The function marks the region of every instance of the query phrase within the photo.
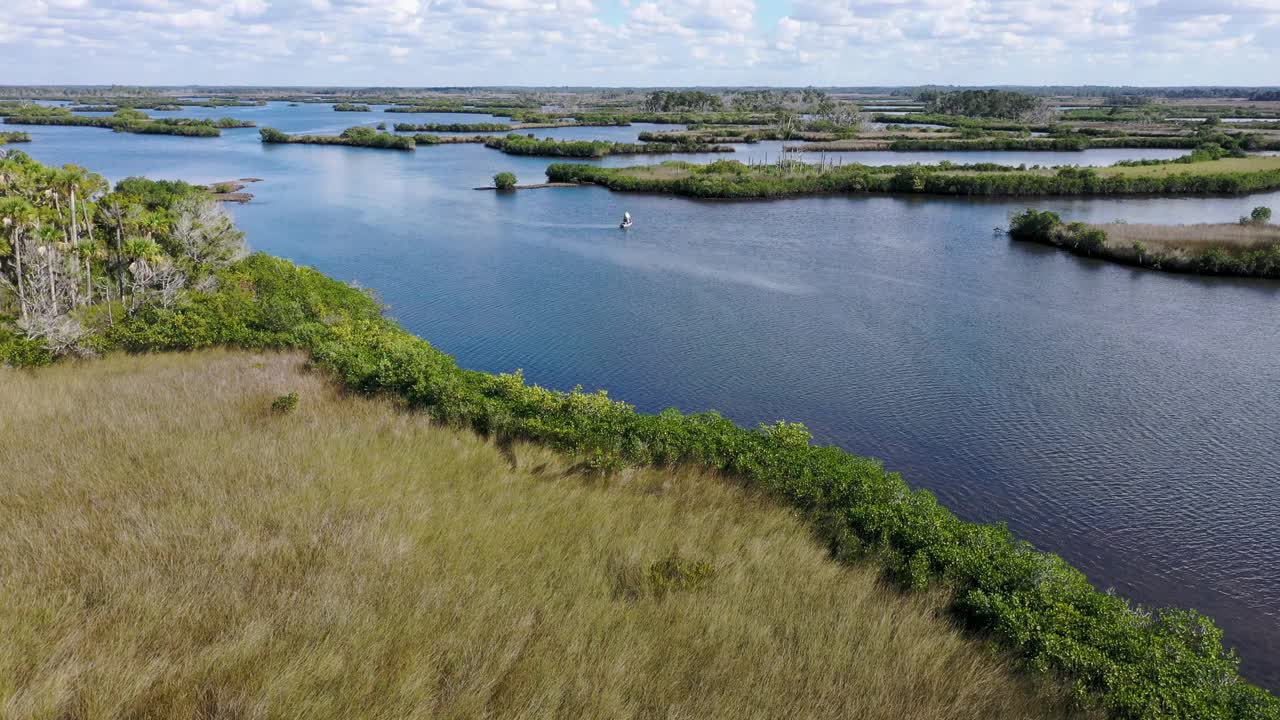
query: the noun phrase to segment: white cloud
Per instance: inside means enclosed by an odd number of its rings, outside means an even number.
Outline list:
[[[10,3],[0,21],[0,65],[13,82],[229,83],[234,82],[333,84],[790,84],[1020,83],[1265,84],[1278,82],[1267,70],[1280,62],[1280,0],[26,0]],[[68,49],[92,52],[93,62],[84,62]],[[168,56],[186,54],[183,62],[164,62]]]

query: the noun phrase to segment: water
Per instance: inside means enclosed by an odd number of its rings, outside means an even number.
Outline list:
[[[761,202],[712,202],[584,188],[500,194],[469,189],[508,169],[525,182],[539,182],[548,159],[506,156],[476,145],[425,147],[413,153],[312,146],[262,146],[255,130],[233,130],[217,140],[127,135],[89,128],[29,127],[35,141],[21,148],[47,163],[77,162],[113,178],[141,174],[203,182],[257,176],[254,203],[233,209],[254,247],[377,289],[400,321],[470,367],[493,372],[523,368],[531,381],[554,387],[604,387],[643,410],[716,408],[744,424],[780,418],[808,423],[820,440],[880,458],[970,520],[1007,520],[1016,532],[1084,569],[1095,582],[1145,602],[1194,606],[1215,616],[1244,656],[1247,675],[1280,689],[1280,336],[1275,329],[1280,283],[1166,275],[1087,260],[1039,246],[1012,243],[992,230],[1028,203],[1091,221],[1231,222],[1257,204],[1280,207],[1280,193],[1239,198],[986,200],[914,197],[823,197]],[[467,122],[491,116],[334,113],[326,105],[193,109],[183,115],[247,117],[287,131],[333,132],[358,122]],[[857,153],[862,162],[1095,162],[1168,153],[1107,150],[1087,153]],[[639,128],[574,128],[575,136],[604,137]],[[777,156],[781,146],[761,142],[738,157]],[[660,157],[607,157],[610,166],[651,161]],[[615,224],[625,209],[637,219],[625,234]]]

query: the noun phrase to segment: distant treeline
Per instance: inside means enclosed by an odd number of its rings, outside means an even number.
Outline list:
[[[733,148],[719,145],[680,143],[620,143],[604,141],[588,141],[558,140],[550,138],[539,139],[520,135],[490,138],[485,146],[508,154],[550,157],[577,157],[598,158],[610,155],[631,154],[710,153],[733,152]]]
[[[547,168],[547,178],[553,182],[595,183],[614,190],[659,192],[694,197],[719,198],[762,198],[812,194],[847,193],[908,193],[973,196],[998,196],[1168,194],[1216,193],[1239,194],[1280,189],[1280,169],[1226,172],[1184,170],[1177,173],[1144,175],[1104,174],[1092,168],[1063,167],[1050,171],[1032,169],[959,166],[949,164],[870,167],[865,165],[821,166],[795,161],[769,165],[750,166],[727,159],[702,166],[688,163],[665,163],[661,166],[673,171],[654,175],[645,168],[606,168],[589,165],[556,163]]]
[[[1026,94],[1001,90],[968,90],[968,91],[940,93],[933,95],[922,95],[922,99],[927,100],[926,111],[933,114],[942,114],[989,118],[1018,119],[1042,109],[1044,105],[1042,99]]]

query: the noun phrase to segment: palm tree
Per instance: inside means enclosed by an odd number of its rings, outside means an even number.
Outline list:
[[[142,211],[136,199],[118,192],[112,192],[102,198],[100,206],[108,222],[115,228],[114,262],[118,294],[122,300],[125,292],[124,278],[125,260],[125,235],[133,230]]]
[[[20,314],[24,320],[27,316],[27,304],[24,275],[22,266],[23,236],[30,229],[36,218],[36,209],[25,199],[18,197],[0,198],[0,222],[9,238],[8,247],[4,252],[12,252],[20,306]]]

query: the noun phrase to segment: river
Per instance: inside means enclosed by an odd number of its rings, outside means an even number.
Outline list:
[[[744,202],[713,202],[581,188],[497,194],[470,189],[509,169],[524,182],[540,182],[548,159],[506,156],[478,145],[426,146],[413,153],[315,146],[262,146],[255,130],[230,130],[217,139],[127,135],[94,128],[26,127],[35,141],[19,148],[48,163],[75,162],[114,179],[137,174],[202,182],[259,176],[253,203],[233,208],[253,247],[376,289],[402,324],[477,370],[524,370],[529,381],[559,388],[604,388],[644,410],[714,408],[747,425],[779,418],[807,423],[819,440],[878,458],[970,520],[1006,520],[1015,532],[1083,568],[1094,582],[1145,603],[1193,606],[1214,616],[1243,655],[1246,676],[1280,690],[1280,495],[1280,283],[1168,275],[1088,260],[1037,245],[1015,244],[996,231],[1013,211],[1032,205],[1092,221],[1231,222],[1257,204],[1280,208],[1280,193],[1237,198],[984,200],[928,197],[830,197]],[[335,113],[328,105],[192,109],[157,116],[234,116],[293,132],[336,132],[352,124],[493,121],[488,115]],[[1179,151],[1098,150],[1081,153],[826,153],[828,162],[971,162],[1108,164],[1122,158],[1173,158]],[[637,132],[671,126],[532,130],[540,136],[634,140]],[[760,142],[732,155],[677,159],[776,160],[781,144]],[[621,166],[672,157],[611,157],[599,162]],[[615,225],[625,209],[637,222],[627,233]]]

